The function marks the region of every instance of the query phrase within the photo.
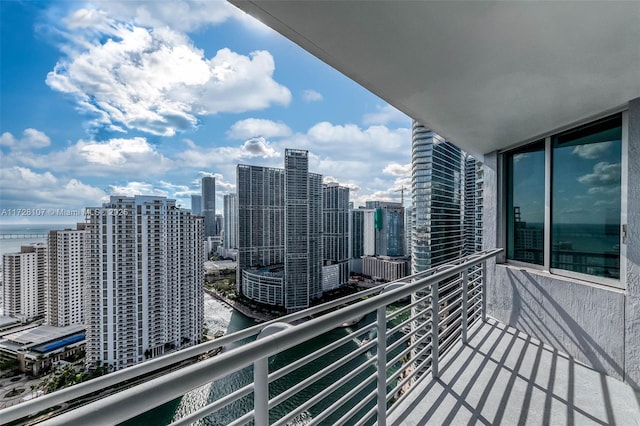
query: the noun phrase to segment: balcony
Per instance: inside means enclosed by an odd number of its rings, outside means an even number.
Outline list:
[[[486,264],[501,251],[491,249],[392,283],[371,289],[155,359],[0,411],[3,422],[19,421],[55,406],[70,406],[71,410],[45,420],[44,424],[114,424],[128,420],[203,386],[212,397],[170,424],[188,424],[208,416],[223,424],[283,425],[302,421],[306,424],[402,425],[479,423],[490,424],[634,424],[640,416],[640,396],[628,385],[590,369],[554,348],[486,316],[485,288]],[[159,376],[82,406],[74,401],[153,372],[161,372]],[[186,366],[176,366],[183,361],[200,356],[219,347],[225,348],[220,354]],[[241,372],[245,380],[236,380],[233,387],[221,385]]]

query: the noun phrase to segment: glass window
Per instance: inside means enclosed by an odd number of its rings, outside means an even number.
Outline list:
[[[551,267],[586,274],[609,278],[620,279],[620,227],[621,205],[621,167],[622,125],[621,114],[617,115],[568,131],[552,137],[551,221],[552,225],[551,232],[552,245],[551,250]]]
[[[544,141],[540,141],[509,153],[506,164],[508,205],[507,210],[507,233],[508,237],[507,248],[507,257],[514,260],[543,265],[544,259],[544,223],[545,201],[545,152]]]

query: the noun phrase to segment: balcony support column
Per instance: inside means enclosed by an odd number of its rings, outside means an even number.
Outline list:
[[[386,330],[386,307],[383,306],[377,309],[377,425],[382,426],[386,426],[386,394],[386,365],[387,359]]]
[[[468,314],[468,270],[464,270],[462,273],[462,325],[462,339],[463,345],[467,343]]]
[[[482,321],[486,323],[487,315],[486,297],[487,293],[486,285],[487,271],[487,264],[486,260],[482,262],[482,272],[480,288],[481,288],[481,298],[482,302],[481,305],[481,309]]]
[[[254,424],[257,426],[269,426],[269,398],[268,357],[262,357],[254,361]],[[258,335],[256,340],[263,339],[282,331],[291,327],[289,323],[277,322],[264,327]]]
[[[268,379],[268,357],[258,359],[254,363],[254,422],[256,426],[268,426],[269,422],[269,417],[268,402],[269,398]]]
[[[431,315],[431,363],[432,375],[433,379],[438,379],[439,343],[439,312],[438,289],[439,283],[436,282],[431,285],[431,306],[432,310]]]

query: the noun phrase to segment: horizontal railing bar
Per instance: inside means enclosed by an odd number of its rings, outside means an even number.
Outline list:
[[[412,380],[415,375],[417,375],[421,368],[412,368],[407,376],[400,380],[396,386],[389,392],[387,392],[387,402],[389,402],[395,394],[399,392],[404,386]],[[399,370],[392,375],[387,381],[387,386],[389,386],[393,381],[397,379],[400,374],[407,369],[403,370]],[[429,360],[429,366],[421,374],[427,375],[430,370],[432,358],[430,354],[420,365],[420,366],[424,365]]]
[[[294,394],[323,378],[328,374],[359,356],[367,352],[376,345],[376,340],[371,341],[352,352],[347,355],[342,357],[335,362],[327,366],[281,393],[273,399],[269,400],[269,408],[271,409],[289,398]],[[364,364],[367,365],[373,365],[375,362],[375,358],[370,358]]]
[[[103,419],[109,419],[109,423],[121,422],[182,395],[187,391],[247,366],[257,359],[275,354],[324,333],[345,323],[396,301],[403,299],[433,283],[439,282],[457,274],[498,254],[503,249],[493,249],[458,260],[457,264],[423,278],[392,290],[373,296],[307,321],[274,334],[222,353],[216,356],[148,381],[78,408],[49,420],[49,424],[82,424],[90,421],[94,423]],[[18,406],[20,410],[3,410],[3,419],[11,420],[18,419],[48,407],[47,403],[40,405],[40,397],[32,400],[35,404],[27,402]],[[301,318],[308,316],[310,311],[301,311]],[[61,391],[64,395],[64,401],[72,393]],[[145,398],[136,398],[141,392],[145,394]],[[111,406],[115,404],[119,409],[114,411]],[[80,384],[69,389],[75,389]],[[408,277],[402,280],[412,279]]]
[[[461,327],[459,326],[453,329],[448,337],[441,341],[440,346],[445,349],[442,352],[448,348],[450,343],[454,340],[460,337],[461,331]],[[460,326],[461,325],[462,321],[461,317],[457,322]]]
[[[476,309],[476,306],[481,305],[481,304],[483,300],[481,297],[480,300],[479,300],[472,305],[469,309],[469,310]]]
[[[401,308],[391,313],[386,317],[387,321],[391,320],[398,316],[399,315],[423,303],[428,299],[430,300],[431,299],[431,295],[429,292],[427,295],[413,301],[408,305],[404,306]],[[430,305],[430,302],[427,304]]]
[[[441,327],[444,325],[448,325],[452,320],[452,319],[461,314],[462,310],[462,306],[459,306],[456,308],[442,319],[439,323]],[[439,314],[441,315],[448,309],[446,308]],[[449,308],[450,310],[452,306],[456,306],[452,304]]]
[[[421,317],[425,316],[425,313],[426,312],[422,311],[417,313],[401,323],[394,327],[390,329],[386,333],[387,338],[394,334],[406,326],[410,323],[416,321]],[[422,322],[420,323],[423,323],[430,322],[430,318]]]
[[[377,373],[374,373],[368,377],[347,393],[337,400],[318,415],[309,423],[309,426],[319,424],[326,418],[347,402],[352,397],[356,395],[374,382],[377,377]]]
[[[440,298],[438,304],[442,305],[448,302],[452,299],[457,299],[460,303],[461,299],[462,289],[463,288],[459,287],[453,291],[445,296]]]
[[[249,423],[249,421],[255,418],[255,410],[251,410],[232,422],[227,425],[228,426],[236,426],[245,425]]]
[[[462,278],[458,278],[446,284],[441,287],[437,287],[440,294],[444,294],[445,293],[453,288],[458,287],[460,286],[462,282]]]
[[[8,421],[14,421],[63,403],[71,401],[102,390],[116,386],[126,381],[132,380],[201,355],[205,353],[249,337],[256,336],[265,326],[278,322],[292,322],[323,312],[330,310],[336,307],[375,293],[381,290],[378,286],[350,295],[312,307],[304,311],[297,312],[240,330],[228,335],[217,338],[212,341],[206,342],[174,352],[169,355],[149,360],[139,364],[48,394],[2,410],[2,417]]]
[[[392,360],[388,361],[385,367],[388,368],[392,366],[399,361],[406,355],[412,351],[426,340],[431,337],[429,333],[424,335],[411,344],[404,350],[399,354],[395,356]],[[423,352],[431,349],[430,345],[426,344],[417,355],[415,358],[419,358]],[[387,379],[387,386],[389,383]]]
[[[376,414],[377,410],[377,406],[373,406],[368,412],[366,412],[358,422],[353,425],[355,426],[361,426],[363,425]]]
[[[480,292],[476,294],[470,297],[469,296],[468,303],[470,303],[475,299],[476,299],[481,296],[482,296],[482,292],[481,294]]]
[[[370,400],[374,399],[377,394],[377,389],[375,389],[368,394],[357,404],[348,411],[339,419],[333,425],[343,425],[370,402]]]
[[[170,425],[174,426],[190,424],[194,421],[202,418],[213,413],[245,396],[250,395],[253,391],[253,384],[249,384],[203,407],[179,419]]]
[[[281,368],[274,372],[269,374],[269,383],[275,381],[306,364],[317,359],[326,354],[349,342],[365,333],[369,333],[376,324],[375,321],[365,326],[322,348]]]
[[[405,334],[400,338],[396,341],[389,345],[386,352],[390,352],[403,343],[419,332],[419,328],[413,328],[409,333]],[[424,324],[430,324],[431,320],[429,320]]]
[[[375,358],[372,358],[366,362],[362,364],[337,381],[332,384],[308,400],[301,404],[293,411],[277,421],[273,426],[277,426],[287,422],[308,408],[313,406],[325,398],[333,392],[363,372],[373,364],[375,363]],[[374,362],[367,362],[372,361]]]

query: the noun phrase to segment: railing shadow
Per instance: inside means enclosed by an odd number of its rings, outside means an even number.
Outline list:
[[[630,402],[624,404],[624,416],[616,418],[606,375],[589,368],[557,350],[526,334],[489,318],[486,323],[480,324],[466,345],[460,344],[442,359],[442,373],[438,379],[416,384],[412,390],[411,399],[391,423],[396,426],[438,424],[485,424],[490,425],[509,424],[580,424],[585,422],[600,425],[625,424],[633,419],[634,414],[640,418],[640,408]],[[586,381],[600,389],[581,387]],[[576,395],[581,405],[576,406]],[[617,401],[617,407],[621,407],[621,401]]]

